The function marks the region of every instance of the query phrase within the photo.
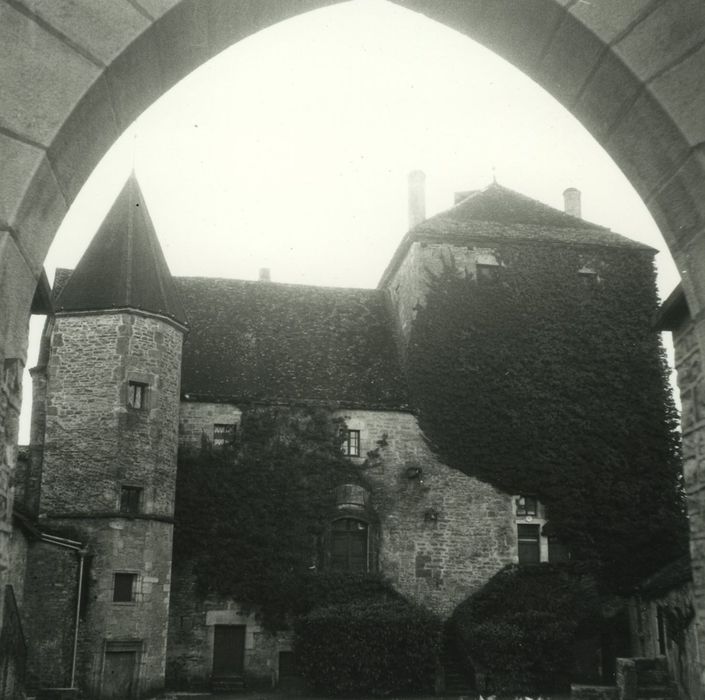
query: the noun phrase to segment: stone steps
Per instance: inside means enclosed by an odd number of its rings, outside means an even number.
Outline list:
[[[211,691],[214,693],[234,693],[243,692],[246,688],[245,682],[242,676],[236,675],[231,676],[223,676],[213,677],[211,680]]]

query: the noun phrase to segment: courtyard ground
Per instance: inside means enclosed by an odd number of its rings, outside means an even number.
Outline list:
[[[164,696],[164,700],[286,700],[290,698],[294,700],[340,700],[340,698],[335,698],[319,695],[305,695],[272,691],[251,691],[231,694],[194,693],[178,692],[170,694]],[[411,696],[398,696],[388,696],[383,700],[440,700],[444,697],[448,700],[479,700],[477,695],[452,695],[441,696],[431,695],[421,696],[417,695]],[[541,696],[540,700],[570,700],[570,694],[559,694],[548,696]],[[369,696],[358,696],[350,697],[346,696],[344,700],[380,700]],[[491,696],[492,700],[517,700],[514,696],[507,697]],[[529,698],[525,700],[533,700]]]

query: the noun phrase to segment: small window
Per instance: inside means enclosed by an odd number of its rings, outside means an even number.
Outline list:
[[[534,525],[518,524],[518,552],[519,564],[527,565],[540,563],[540,534],[538,525]]]
[[[492,282],[499,279],[500,271],[500,266],[496,264],[484,264],[478,263],[476,266],[476,274],[478,282]]]
[[[584,287],[591,288],[597,285],[598,280],[597,273],[591,272],[580,272],[579,275],[581,281]]]
[[[368,568],[368,524],[362,521],[352,518],[343,518],[336,520],[332,523],[331,542],[331,568],[336,571],[359,572],[366,572]]]
[[[135,593],[137,574],[133,573],[125,573],[122,572],[114,574],[113,602],[133,602],[135,599]]]
[[[578,276],[581,283],[585,288],[589,289],[595,287],[598,283],[599,280],[597,272],[590,267],[584,266],[578,271]]]
[[[516,512],[517,516],[536,516],[538,509],[538,502],[536,497],[532,496],[521,496],[517,499],[516,508]]]
[[[235,444],[236,434],[236,424],[214,424],[213,433],[213,445],[219,447],[233,446]]]
[[[147,406],[147,392],[148,386],[146,383],[129,380],[128,383],[127,405],[131,408],[139,410],[146,410]]]
[[[121,486],[120,503],[120,512],[127,514],[136,514],[140,512],[142,488],[134,486]]]
[[[345,438],[343,444],[343,453],[347,456],[351,456],[355,457],[360,456],[360,430],[347,430],[345,433]]]

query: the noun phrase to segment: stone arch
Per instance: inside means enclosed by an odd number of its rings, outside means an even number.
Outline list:
[[[334,0],[125,0],[102,4],[0,0],[0,161],[4,166],[0,188],[0,353],[5,391],[0,406],[0,526],[10,518],[9,485],[16,441],[16,366],[24,360],[28,313],[46,251],[68,207],[97,162],[131,121],[178,80],[231,44],[288,17],[340,2]],[[655,218],[681,272],[690,309],[700,329],[701,349],[705,349],[705,325],[701,320],[705,294],[705,182],[705,5],[699,0],[632,0],[616,3],[567,0],[391,0],[468,35],[511,61],[563,103],[593,134],[629,178]],[[0,584],[6,560],[6,532],[0,533]]]
[[[133,0],[70,12],[59,3],[38,4],[27,0],[4,0],[0,5],[0,42],[5,48],[0,83],[8,97],[0,107],[0,155],[7,166],[0,198],[0,229],[5,259],[14,261],[3,269],[3,330],[8,347],[5,356],[21,356],[29,298],[51,240],[69,205],[103,154],[134,119],[181,78],[231,44],[273,24],[302,13],[335,4],[341,0],[263,0],[251,1]],[[592,133],[624,171],[653,214],[681,270],[691,307],[696,314],[705,295],[705,283],[691,269],[705,254],[705,182],[705,94],[700,77],[705,69],[705,7],[697,0],[662,0],[622,3],[584,3],[577,0],[486,0],[435,2],[431,0],[391,0],[470,36],[511,61],[563,103]]]

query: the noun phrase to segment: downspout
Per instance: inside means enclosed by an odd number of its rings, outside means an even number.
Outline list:
[[[84,563],[87,552],[85,547],[78,551],[79,557],[79,570],[75,622],[72,656],[72,661],[70,687],[75,688],[75,683],[77,656],[78,638],[79,634],[80,614],[82,590],[84,569]]]
[[[74,626],[74,634],[72,654],[71,674],[70,687],[75,688],[75,682],[78,640],[80,619],[80,612],[84,566],[85,558],[88,550],[82,543],[75,541],[51,535],[44,533],[40,533],[40,539],[46,543],[72,550],[76,552],[79,556],[79,565],[76,608]]]

